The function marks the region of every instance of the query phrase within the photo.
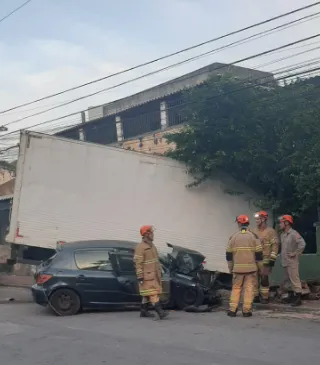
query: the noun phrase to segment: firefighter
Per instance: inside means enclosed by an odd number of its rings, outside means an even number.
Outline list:
[[[136,269],[136,273],[139,284],[139,291],[142,298],[140,317],[154,317],[154,315],[148,311],[149,302],[154,306],[155,310],[158,315],[159,319],[164,319],[168,314],[168,312],[164,311],[160,303],[160,295],[162,292],[161,276],[162,277],[160,262],[159,261],[157,249],[153,243],[154,237],[154,230],[152,226],[147,225],[140,228],[140,233],[142,237],[142,242],[137,245],[134,256],[134,260]]]
[[[260,211],[255,214],[256,228],[252,230],[259,238],[261,242],[263,251],[263,265],[261,270],[258,274],[257,288],[255,294],[257,301],[259,301],[263,304],[267,304],[269,300],[269,277],[278,255],[279,247],[279,239],[277,234],[275,230],[267,225],[268,213],[264,211]]]
[[[242,288],[244,292],[242,313],[244,317],[252,317],[252,307],[254,296],[254,292],[256,288],[258,267],[262,265],[263,256],[261,243],[257,235],[248,229],[249,223],[249,219],[247,215],[239,215],[236,219],[239,229],[240,230],[230,237],[227,247],[226,254],[226,259],[228,264],[229,270],[233,275],[232,289],[229,306],[228,316],[232,317],[236,317],[242,290]]]
[[[299,275],[299,257],[303,252],[305,248],[306,244],[304,240],[299,233],[292,228],[293,222],[293,217],[290,215],[284,215],[279,218],[280,224],[280,228],[282,232],[280,236],[281,252],[281,263],[284,270],[284,278],[282,288],[286,287],[286,285],[290,283],[292,288],[294,292],[294,296],[291,305],[294,306],[300,306],[302,303],[301,299],[302,291],[302,287]]]

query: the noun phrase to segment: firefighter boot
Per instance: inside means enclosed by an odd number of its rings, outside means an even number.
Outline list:
[[[291,306],[296,307],[302,305],[301,294],[302,293],[295,293],[295,295],[291,304]]]
[[[148,303],[143,303],[142,305],[141,303],[140,313],[140,317],[143,318],[154,318],[155,316],[154,314],[149,312],[148,309]]]
[[[231,317],[232,318],[236,317],[237,316],[237,312],[235,312],[230,310],[227,312],[227,316]]]
[[[254,302],[255,304],[260,303],[260,296],[258,295],[254,297]]]
[[[265,298],[261,298],[260,303],[263,304],[268,304],[269,303],[269,299]]]
[[[159,319],[161,319],[161,320],[167,317],[170,314],[166,311],[164,311],[160,303],[161,302],[159,302],[155,304],[155,310],[158,315]]]
[[[243,317],[249,318],[247,317],[252,317],[252,312],[243,312]]]

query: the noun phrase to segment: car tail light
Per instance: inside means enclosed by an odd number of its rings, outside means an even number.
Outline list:
[[[64,241],[57,241],[56,244],[56,250],[61,250],[62,246],[67,242]]]
[[[202,264],[205,265],[206,263],[206,261],[203,261]]]
[[[46,274],[38,274],[36,279],[36,283],[40,285],[44,284],[46,282],[52,278],[52,275]]]

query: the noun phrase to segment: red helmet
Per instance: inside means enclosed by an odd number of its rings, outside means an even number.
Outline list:
[[[249,224],[249,217],[246,215],[240,215],[236,217],[236,222],[240,224]]]
[[[146,226],[142,226],[140,229],[140,235],[143,236],[147,234],[148,233],[153,232],[153,226],[151,225],[144,225]]]
[[[268,213],[265,211],[260,211],[256,213],[255,214],[255,218],[263,218],[268,219]]]
[[[287,221],[291,224],[293,224],[293,217],[290,215],[284,215],[279,218],[280,222],[285,222]]]

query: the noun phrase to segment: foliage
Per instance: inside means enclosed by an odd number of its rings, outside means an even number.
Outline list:
[[[175,143],[176,149],[168,152],[169,156],[186,163],[190,171],[195,177],[195,185],[218,172],[228,173],[254,190],[266,199],[260,203],[266,208],[271,208],[278,213],[288,212],[296,216],[308,211],[313,211],[320,203],[320,104],[319,83],[297,80],[284,86],[262,87],[253,87],[230,76],[230,75],[215,77],[199,87],[190,91],[185,94],[186,105],[184,112],[189,123],[180,132],[166,135],[168,143]]]
[[[0,160],[0,168],[2,168],[9,171],[15,172],[16,170],[16,163],[17,161],[8,162],[4,160]]]

